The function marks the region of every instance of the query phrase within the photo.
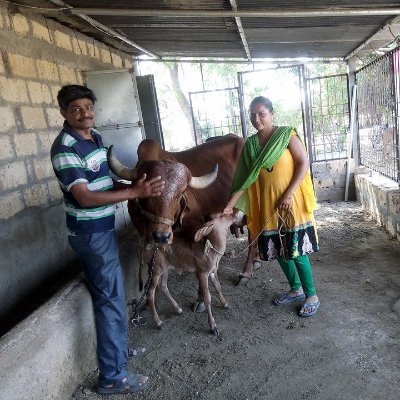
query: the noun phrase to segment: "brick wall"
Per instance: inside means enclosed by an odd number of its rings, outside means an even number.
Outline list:
[[[54,22],[37,16],[8,13],[3,4],[0,13],[0,89],[0,219],[9,219],[24,209],[33,205],[46,205],[60,201],[60,192],[54,190],[54,178],[48,155],[51,144],[63,121],[58,109],[56,98],[57,92],[63,84],[76,83],[83,84],[82,70],[122,68],[131,68],[132,64],[128,56]],[[4,199],[20,199],[11,203]]]
[[[8,2],[0,0],[0,210],[0,245],[2,249],[0,256],[0,319],[14,310],[14,306],[48,277],[58,274],[72,256],[66,241],[64,218],[61,203],[61,194],[52,170],[49,155],[51,145],[63,122],[58,107],[56,97],[61,85],[72,83],[83,84],[83,71],[129,68],[134,67],[129,56],[59,24],[36,14],[11,13]]]

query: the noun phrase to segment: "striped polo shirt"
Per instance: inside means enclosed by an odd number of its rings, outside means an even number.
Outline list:
[[[100,135],[96,130],[92,129],[91,133],[94,141],[85,139],[81,136],[65,121],[62,130],[53,143],[51,150],[51,159],[54,171],[58,180],[61,189],[63,193],[63,202],[66,213],[66,222],[68,230],[70,234],[82,234],[100,232],[114,229],[115,217],[115,205],[110,205],[91,207],[82,207],[74,198],[71,192],[72,185],[86,183],[89,190],[94,191],[105,191],[113,189],[113,182],[109,174],[109,167],[107,161],[107,150],[104,146]]]

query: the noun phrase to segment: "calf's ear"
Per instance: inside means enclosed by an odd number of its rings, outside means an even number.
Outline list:
[[[210,234],[213,229],[214,223],[214,221],[209,221],[200,228],[196,233],[194,237],[195,242],[199,242],[203,237],[205,237]]]

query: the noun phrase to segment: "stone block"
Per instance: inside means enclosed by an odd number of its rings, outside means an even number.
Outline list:
[[[0,138],[0,150],[1,148],[0,155],[0,160],[12,159],[15,156],[14,151],[12,145],[11,137],[7,135],[1,135]]]
[[[388,218],[386,227],[392,237],[396,238],[397,237],[400,235],[400,229],[399,231],[400,224],[399,215],[397,218],[393,216],[389,216]]]
[[[28,81],[27,84],[30,97],[32,103],[36,104],[40,103],[51,104],[53,101],[53,99],[48,85],[40,83],[41,82]]]
[[[57,29],[54,33],[55,42],[58,47],[63,48],[67,50],[72,51],[72,46],[71,39],[70,35],[58,30]]]
[[[13,138],[17,155],[18,156],[25,156],[30,155],[37,154],[38,150],[37,142],[35,133],[26,133],[22,134],[18,134],[13,136]]]
[[[18,79],[14,79],[10,78],[0,77],[0,98],[7,102],[24,103],[29,101],[28,97],[28,93],[25,81]]]
[[[320,188],[329,188],[333,187],[334,183],[332,178],[327,178],[323,179],[319,179],[317,183]]]
[[[52,144],[56,136],[56,133],[50,133],[46,131],[42,131],[44,132],[38,132],[37,135],[39,143],[39,153],[45,153],[49,156]]]
[[[49,199],[48,188],[46,183],[42,184],[33,185],[23,190],[23,197],[25,201],[26,206],[31,207],[39,206],[41,205],[48,204]]]
[[[63,196],[61,191],[60,187],[56,178],[54,178],[54,179],[48,182],[47,182],[50,201],[52,203],[60,202]]]
[[[60,110],[55,108],[47,108],[46,111],[49,127],[58,129],[63,125],[64,119],[60,114]]]
[[[72,46],[74,53],[78,54],[76,55],[81,55],[85,56],[88,55],[87,45],[86,44],[85,40],[81,39],[76,33],[76,36],[71,38],[72,42]]]
[[[57,65],[53,62],[48,61],[44,60],[38,60],[37,63],[39,78],[43,80],[57,81],[57,83],[60,79],[58,74]]]
[[[33,166],[36,178],[39,180],[45,179],[54,176],[54,174],[50,158],[49,156],[38,159],[37,159],[33,161]]]
[[[76,83],[76,79],[75,70],[72,68],[64,65],[60,65],[58,66],[59,70],[59,73],[61,81],[64,84],[74,84]]]
[[[43,19],[43,23],[36,21],[32,20],[31,22],[33,35],[37,39],[46,41],[50,43],[52,42],[49,32],[47,25],[46,27],[45,19]]]
[[[12,128],[15,128],[16,124],[14,113],[12,108],[10,107],[0,107],[0,116],[1,114],[0,123],[0,132],[5,132]]]
[[[104,63],[111,63],[111,55],[110,50],[107,46],[106,48],[100,48],[101,58]]]
[[[5,220],[10,218],[16,214],[20,211],[24,209],[24,205],[22,197],[20,192],[16,191],[11,193],[0,195],[0,220]]]
[[[399,214],[400,216],[400,190],[393,190],[388,193],[388,206],[389,214]]]
[[[8,53],[8,57],[10,69],[12,74],[17,77],[32,78],[36,78],[37,76],[35,62],[32,58],[23,56],[18,54]]]
[[[96,56],[95,51],[96,53],[96,49],[93,42],[86,42],[88,53],[88,54],[90,57],[94,57]]]
[[[123,66],[122,62],[122,58],[117,54],[113,52],[112,55],[112,61],[113,65],[117,68],[122,68]]]
[[[15,161],[17,162],[12,162],[6,165],[0,166],[0,191],[5,191],[5,190],[17,188],[18,186],[26,184],[28,180],[26,169],[23,161]]]
[[[130,70],[134,68],[133,62],[132,61],[128,59],[124,59],[124,68],[128,69]]]
[[[5,72],[3,60],[1,56],[0,57],[0,73],[4,73]]]
[[[16,33],[22,36],[26,36],[28,35],[30,30],[29,25],[29,23],[27,19],[24,15],[18,13],[13,15],[12,15],[11,19],[13,28]]]
[[[21,113],[23,122],[26,129],[41,129],[46,128],[46,123],[44,115],[43,109],[39,107],[21,107]]]
[[[50,86],[50,88],[52,95],[53,100],[53,104],[58,105],[57,99],[57,95],[60,89],[61,89],[61,85],[59,84],[55,86]]]

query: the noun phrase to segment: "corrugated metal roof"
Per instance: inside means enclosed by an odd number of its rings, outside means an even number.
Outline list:
[[[88,0],[84,2],[77,0],[43,0],[37,1],[19,0],[15,2],[40,7],[71,7],[82,15],[73,15],[62,13],[56,13],[43,10],[43,14],[117,48],[136,56],[145,55],[146,51],[162,58],[193,57],[250,59],[267,58],[295,58],[299,57],[320,58],[344,58],[352,54],[356,49],[356,54],[364,56],[398,40],[400,35],[400,1],[367,0],[357,1],[296,0],[292,1],[252,0],[154,0],[150,1],[128,0]],[[338,15],[321,15],[321,13],[339,9]],[[142,10],[143,15],[134,15],[136,10]],[[117,38],[111,38],[110,32],[116,33]],[[109,30],[108,34],[102,32],[101,27]],[[379,16],[377,10],[386,11]],[[237,14],[230,13],[237,7]],[[297,14],[306,11],[309,15]],[[128,39],[121,42],[121,37]],[[252,15],[244,14],[252,11]],[[271,15],[272,11],[279,15]]]

